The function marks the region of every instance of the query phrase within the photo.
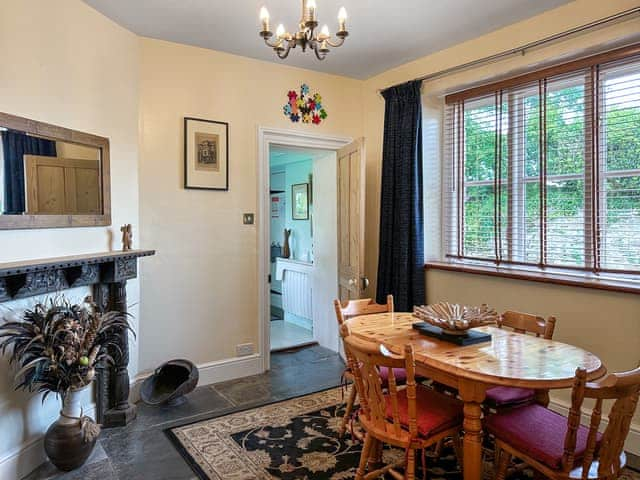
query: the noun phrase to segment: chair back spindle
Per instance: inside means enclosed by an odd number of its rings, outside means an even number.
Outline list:
[[[620,474],[624,460],[624,443],[628,435],[640,394],[640,366],[632,371],[610,374],[594,382],[587,382],[585,369],[578,369],[572,393],[572,401],[568,419],[562,463],[562,470],[568,474],[575,466],[575,453],[583,403],[586,398],[595,400],[590,419],[585,451],[582,460],[582,479],[596,478],[617,478]],[[607,400],[614,401],[608,416],[608,423],[598,443],[599,429],[602,419],[603,402]]]

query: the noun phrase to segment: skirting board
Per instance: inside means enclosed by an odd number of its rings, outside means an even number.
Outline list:
[[[625,443],[625,450],[634,455],[640,456],[640,424],[632,423],[631,425],[629,434]],[[549,408],[564,416],[568,416],[570,406],[568,403],[553,399],[549,403]],[[581,421],[582,425],[589,425],[590,421],[591,410],[584,409]],[[607,416],[608,412],[603,409],[601,428],[602,431],[607,426],[608,422]]]
[[[203,364],[197,365],[199,372],[199,380],[198,385],[203,386],[235,379],[258,374],[263,373],[263,363],[260,353],[241,357],[235,357],[209,362]],[[140,398],[140,390],[142,382],[153,372],[146,372],[137,375],[130,389],[130,401],[135,404]]]
[[[5,456],[0,461],[0,479],[5,480],[19,480],[27,475],[47,460],[44,449],[43,436],[24,443]],[[95,418],[95,412],[96,406],[94,402],[83,408],[84,415]]]

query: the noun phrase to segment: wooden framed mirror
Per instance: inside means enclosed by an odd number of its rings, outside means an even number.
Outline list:
[[[106,138],[0,112],[0,230],[17,229],[105,226],[111,225],[109,140]]]

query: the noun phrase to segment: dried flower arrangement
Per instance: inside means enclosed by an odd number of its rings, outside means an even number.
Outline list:
[[[80,389],[90,384],[94,378],[96,365],[101,362],[113,362],[112,355],[121,354],[118,344],[119,335],[123,328],[132,331],[126,314],[119,312],[100,313],[90,297],[85,298],[84,303],[79,305],[72,304],[62,295],[37,304],[32,309],[25,311],[22,321],[9,322],[0,326],[0,351],[3,355],[11,345],[10,364],[18,364],[19,370],[16,375],[16,389],[44,392],[43,402],[50,393],[59,394],[63,399],[68,392]]]

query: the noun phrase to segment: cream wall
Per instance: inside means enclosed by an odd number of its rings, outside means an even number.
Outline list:
[[[159,249],[158,261],[146,266],[141,280],[144,284],[140,344],[140,370],[150,370],[169,357],[186,357],[202,366],[235,357],[237,344],[252,342],[257,346],[259,330],[257,292],[258,279],[257,245],[259,218],[256,225],[242,225],[242,213],[257,211],[257,128],[261,126],[355,137],[362,135],[361,82],[319,73],[198,48],[141,38],[140,75],[141,158],[140,171],[141,224],[142,241]],[[183,120],[186,116],[229,122],[229,192],[183,190]],[[322,95],[329,117],[320,126],[294,124],[283,115],[287,90],[298,89],[303,82]]]
[[[111,22],[79,0],[3,0],[0,17],[0,50],[2,54],[2,67],[0,71],[0,110],[10,113],[108,137],[111,143],[111,170],[113,226],[128,223],[138,226],[138,40],[134,35]],[[59,404],[51,397],[42,408],[39,396],[13,392],[12,372],[2,358],[0,367],[0,478],[9,479],[26,474],[45,458],[38,439],[57,416]],[[118,228],[79,228],[70,229],[0,231],[0,262],[103,251],[111,248],[109,231]],[[128,291],[130,303],[138,303],[138,282],[131,282]],[[7,306],[17,310],[30,305],[32,300],[26,299]],[[81,299],[87,292],[84,288],[69,292],[72,299]],[[136,371],[137,355],[134,343],[131,370]]]
[[[450,272],[430,271],[427,275],[427,301],[434,302],[443,300],[473,303],[488,303],[499,309],[507,308],[534,312],[544,315],[556,314],[559,320],[556,338],[588,349],[600,356],[611,371],[634,368],[640,360],[640,300],[637,295],[623,294]],[[364,87],[364,129],[367,142],[367,264],[369,277],[375,280],[377,268],[379,193],[384,102],[376,90],[509,49],[613,14],[640,5],[640,1],[620,0],[604,2],[598,0],[579,0],[559,8],[391,70],[366,81]],[[590,50],[639,38],[640,19],[636,19],[605,28],[493,64],[423,84],[423,95],[425,110],[425,142],[430,148],[426,153],[427,167],[425,171],[427,234],[430,258],[438,258],[440,254],[439,223],[440,214],[438,125],[443,103],[442,94],[482,81],[519,72],[524,68],[539,65]],[[640,453],[640,414],[636,414],[632,447],[635,453]],[[559,406],[569,398],[561,393],[553,396]],[[369,291],[375,292],[375,284]]]

